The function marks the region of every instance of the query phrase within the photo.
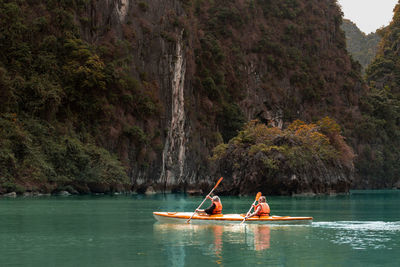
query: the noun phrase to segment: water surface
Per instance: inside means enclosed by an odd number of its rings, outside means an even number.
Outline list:
[[[203,198],[182,195],[84,196],[0,199],[0,248],[1,266],[233,266],[256,265],[279,266],[400,266],[400,191],[356,191],[349,195],[330,197],[267,197],[273,215],[314,216],[314,223],[308,226],[228,225],[212,225],[158,224],[152,216],[152,211],[192,211],[201,202]],[[252,197],[222,197],[224,213],[245,213],[252,202]]]

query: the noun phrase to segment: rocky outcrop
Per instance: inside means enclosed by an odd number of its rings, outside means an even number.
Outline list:
[[[305,124],[299,121],[294,121],[285,131],[275,127],[269,127],[254,121],[247,124],[241,132],[227,144],[220,145],[214,149],[213,160],[215,164],[214,174],[225,177],[223,185],[219,189],[222,193],[233,194],[253,194],[260,191],[269,195],[332,194],[348,192],[354,179],[353,155],[351,149],[343,142],[338,130],[338,125],[328,118],[324,118],[315,124]]]
[[[13,198],[17,197],[17,196],[16,192],[9,192],[11,193],[7,193],[2,196],[6,197],[10,197]]]
[[[61,196],[70,196],[71,194],[67,191],[61,191],[56,195]]]
[[[326,162],[316,157],[313,161],[306,164],[301,168],[293,168],[289,165],[288,160],[283,154],[278,153],[272,158],[279,161],[279,171],[272,171],[265,165],[265,161],[272,159],[260,153],[251,159],[245,158],[229,157],[220,164],[218,174],[224,177],[224,182],[219,189],[219,194],[254,194],[260,191],[268,195],[295,195],[308,194],[312,195],[319,194],[325,194],[348,193],[354,178],[354,171],[336,161],[334,162]],[[227,153],[233,152],[229,150]]]
[[[70,5],[63,1],[21,1],[14,2],[19,8],[12,9],[24,18],[14,24],[10,10],[2,9],[10,22],[6,29],[26,22],[27,28],[36,32],[25,39],[23,34],[7,46],[12,48],[15,43],[33,44],[29,53],[22,49],[17,53],[10,48],[1,58],[2,62],[13,61],[19,63],[8,70],[0,69],[0,84],[10,87],[4,94],[7,101],[0,108],[12,112],[15,106],[25,114],[10,114],[4,120],[6,127],[13,127],[18,136],[20,127],[28,127],[21,137],[25,148],[32,147],[32,153],[21,153],[17,145],[18,158],[14,163],[15,153],[7,148],[4,162],[8,177],[15,177],[17,183],[26,185],[33,181],[44,181],[44,192],[54,192],[69,185],[80,193],[100,193],[135,190],[139,192],[182,191],[205,191],[213,184],[215,175],[210,170],[209,158],[214,147],[222,142],[226,142],[236,135],[246,121],[254,119],[283,130],[293,120],[313,121],[328,115],[338,120],[343,128],[350,132],[359,115],[358,102],[365,89],[357,67],[346,52],[344,35],[340,28],[342,18],[340,9],[334,0],[247,1],[115,0],[72,1]],[[290,194],[303,191],[328,191],[340,186],[331,186],[341,179],[343,170],[340,165],[323,163],[317,171],[288,171],[283,167],[276,177],[290,177],[282,186],[293,186],[298,183],[297,190],[287,189]],[[21,74],[13,71],[26,63],[18,54],[31,54],[32,69],[21,76],[25,79],[23,87],[13,79]],[[35,150],[44,150],[38,160],[21,173],[15,172],[15,162],[23,162],[26,155],[33,155]],[[238,192],[245,192],[236,178],[260,179],[259,173],[249,176],[242,170],[228,171],[232,177],[230,192],[234,192],[234,186],[239,186]],[[24,88],[32,88],[16,105],[5,106]],[[40,147],[49,132],[56,137],[48,147]],[[41,127],[32,127],[20,119],[29,116]],[[28,182],[27,173],[37,173],[38,165],[43,165],[42,172]],[[31,84],[49,85],[46,90],[34,89]],[[52,66],[58,66],[57,70],[42,75]],[[38,129],[42,129],[38,141],[31,138],[38,135]],[[74,138],[74,143],[57,145]],[[4,31],[11,39],[17,35]],[[332,166],[338,167],[338,173],[334,172]],[[323,186],[325,179],[330,186]],[[5,136],[5,140],[16,138]]]

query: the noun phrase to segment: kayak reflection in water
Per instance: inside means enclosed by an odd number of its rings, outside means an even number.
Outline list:
[[[196,209],[196,213],[200,214],[201,215],[206,215],[221,214],[222,212],[222,204],[220,198],[217,196],[212,197],[212,198],[209,196],[206,197],[212,201],[212,203],[208,208],[203,210],[201,209]]]
[[[258,205],[254,206],[253,205],[254,210],[255,211],[251,214],[245,217],[246,219],[250,218],[254,216],[270,216],[270,208],[268,204],[267,205],[265,196],[261,196],[258,200]]]
[[[211,228],[213,229],[214,237],[214,246],[216,257],[218,258],[217,263],[220,264],[222,263],[222,254],[221,256],[222,248],[222,236],[224,231],[224,227],[220,225],[215,225]]]
[[[223,250],[230,247],[225,244],[231,244],[243,246],[247,246],[249,250],[261,251],[266,250],[271,248],[271,230],[278,229],[281,231],[288,229],[288,226],[273,226],[256,224],[243,226],[237,224],[221,225],[199,224],[201,225],[191,224],[180,224],[154,223],[154,235],[165,247],[168,252],[177,248],[170,245],[171,242],[179,246],[186,247],[193,247],[202,248],[202,250],[205,254],[210,255],[210,247],[217,263],[219,264],[223,263],[224,257]]]
[[[270,226],[266,225],[257,225],[254,229],[254,249],[257,251],[265,250],[270,248]]]

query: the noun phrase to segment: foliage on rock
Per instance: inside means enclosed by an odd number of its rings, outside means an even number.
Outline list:
[[[383,37],[376,58],[369,66],[366,71],[366,77],[371,89],[368,95],[363,98],[360,106],[363,113],[363,119],[359,124],[355,131],[359,145],[358,158],[356,166],[358,173],[362,178],[360,182],[361,186],[366,187],[383,188],[392,188],[399,178],[400,168],[400,78],[400,54],[397,48],[400,44],[399,32],[400,30],[400,3],[394,8],[394,16],[392,22],[382,31]]]
[[[230,156],[237,151],[243,153],[243,149],[247,151],[245,157],[251,157],[258,153],[261,153],[267,156],[276,153],[280,153],[289,161],[286,163],[295,168],[298,161],[307,161],[316,158],[327,161],[334,160],[341,160],[342,164],[352,167],[354,156],[351,149],[344,141],[340,133],[340,127],[335,121],[328,117],[324,117],[315,124],[312,123],[308,124],[298,120],[291,123],[287,128],[283,130],[276,127],[270,127],[258,121],[251,121],[245,125],[242,131],[235,137],[230,140],[228,144],[223,143],[214,148],[212,160],[217,161]]]
[[[125,71],[117,66],[121,56],[109,56],[104,45],[111,49],[120,49],[121,44],[110,42],[99,46],[90,44],[81,38],[80,26],[75,19],[77,14],[82,14],[88,2],[84,0],[62,1],[38,1],[16,0],[14,1],[0,1],[0,129],[0,166],[0,192],[5,188],[12,188],[12,184],[29,189],[32,184],[52,184],[57,187],[75,183],[84,183],[128,184],[127,166],[123,166],[113,153],[104,149],[102,143],[106,136],[104,130],[119,119],[117,115],[119,109],[135,113],[138,120],[156,115],[160,109],[157,97],[153,92],[155,87],[149,82],[140,82],[126,75]],[[136,129],[140,136],[133,134],[127,138],[139,138],[141,143],[145,138],[142,129]],[[45,192],[49,189],[39,189]]]
[[[347,49],[354,59],[360,63],[364,72],[367,67],[374,59],[376,55],[381,38],[380,33],[384,32],[384,28],[374,33],[364,34],[351,20],[344,19],[343,21],[342,28],[346,35],[346,39]]]
[[[353,170],[354,155],[351,148],[344,142],[339,125],[328,116],[314,123],[305,123],[299,120],[294,121],[284,130],[274,127],[270,127],[258,121],[251,121],[245,125],[238,135],[230,140],[228,144],[220,144],[214,148],[212,160],[222,174],[233,177],[235,181],[244,191],[243,193],[264,188],[272,193],[279,194],[286,190],[294,193],[303,191],[297,181],[293,181],[292,177],[302,177],[305,188],[309,180],[315,179],[324,181],[326,188],[311,188],[319,193],[326,193],[337,185],[338,181],[329,180],[319,177],[315,178],[316,174],[331,169],[344,169],[349,176],[340,178],[346,186],[338,190],[348,190]],[[249,189],[245,184],[253,183],[257,182],[256,188]]]

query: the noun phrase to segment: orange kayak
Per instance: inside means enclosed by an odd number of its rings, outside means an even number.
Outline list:
[[[313,217],[302,217],[280,216],[255,216],[248,219],[244,223],[274,224],[278,223],[283,224],[307,224],[312,222]],[[206,215],[202,215],[196,214],[191,218],[191,223],[241,223],[246,215],[244,214],[228,214]],[[185,223],[192,216],[193,212],[153,212],[154,217],[160,222],[175,223]]]

